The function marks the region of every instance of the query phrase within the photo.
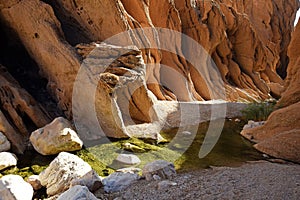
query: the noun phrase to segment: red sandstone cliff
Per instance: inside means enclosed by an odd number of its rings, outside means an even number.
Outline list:
[[[286,52],[290,41],[294,18],[299,5],[297,0],[234,1],[224,0],[210,1],[170,0],[152,0],[134,1],[130,0],[96,1],[64,0],[60,1],[20,0],[0,0],[1,34],[4,38],[5,48],[15,49],[24,48],[26,52],[21,55],[39,67],[41,77],[46,78],[48,91],[55,100],[61,111],[71,119],[72,115],[72,102],[73,84],[84,57],[80,49],[88,48],[92,42],[100,42],[116,34],[137,28],[154,27],[160,27],[182,32],[196,41],[205,49],[215,62],[225,87],[226,95],[224,99],[232,101],[254,101],[267,99],[272,96],[279,97],[283,89],[284,82],[280,76],[284,77],[288,61]],[[201,75],[185,60],[169,52],[152,49],[141,49],[143,60],[147,65],[145,71],[145,81],[147,85],[134,94],[129,86],[122,94],[127,94],[117,99],[117,109],[123,110],[120,102],[128,100],[130,108],[130,115],[135,122],[143,123],[152,121],[156,114],[151,114],[153,99],[146,90],[148,89],[160,100],[178,100],[182,101],[203,100],[209,100],[213,98]],[[139,40],[147,45],[151,44],[172,43],[178,54],[193,54],[194,48],[187,46],[181,39],[165,38],[160,38],[156,31],[127,34],[124,40],[134,43]],[[1,109],[11,125],[20,128],[13,128],[18,132],[27,125],[18,123],[24,115],[25,106],[19,108],[21,117],[14,115],[7,116],[6,108],[2,102]],[[0,62],[5,65],[13,75],[18,70],[30,69],[20,66],[16,62],[3,57]],[[108,91],[102,96],[106,102],[110,102],[110,83],[106,80],[97,91]],[[102,102],[98,102],[97,110],[106,124],[115,120],[110,117],[114,113],[109,112],[103,117]],[[130,66],[131,59],[139,62],[139,53],[134,53],[118,67]],[[109,77],[118,79],[125,71],[120,74],[120,69],[109,70]],[[292,89],[294,84],[289,84],[297,73],[289,68],[287,83]],[[169,72],[163,64],[178,72],[178,77],[169,76]],[[35,111],[27,117],[34,122],[40,113]],[[217,74],[209,74],[212,81],[217,78]],[[286,105],[285,94],[281,100],[282,105]],[[172,89],[161,86],[168,84],[173,85]],[[21,86],[25,80],[20,79]],[[114,131],[109,129],[112,137]],[[7,132],[4,127],[0,131]],[[123,118],[129,117],[123,113]],[[291,63],[295,62],[291,56]],[[41,126],[38,122],[33,124]]]
[[[280,108],[272,113],[265,124],[261,127],[250,129],[245,129],[242,133],[245,137],[256,142],[255,147],[259,150],[272,156],[281,158],[300,163],[300,154],[299,156],[300,148],[299,144],[300,142],[300,115],[299,111],[300,107],[300,87],[299,89],[300,81],[300,52],[299,48],[300,44],[300,23],[298,23],[292,35],[292,39],[289,47],[288,48],[288,56],[290,60],[288,67],[287,78],[285,84],[285,90],[280,100],[276,105]]]

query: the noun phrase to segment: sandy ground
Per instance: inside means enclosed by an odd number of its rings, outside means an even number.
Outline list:
[[[178,185],[162,188],[158,188],[158,183],[161,181],[152,181],[140,180],[123,191],[112,194],[104,194],[98,191],[97,197],[101,199],[109,199],[120,200],[124,199],[133,200],[137,199],[150,200],[175,199],[184,199],[188,200],[197,199],[203,199],[207,200],[212,199],[249,199],[296,200],[300,200],[300,165],[290,163],[284,164],[272,163],[265,161],[257,161],[259,162],[248,163],[238,168],[220,167],[214,167],[210,169],[177,174],[178,175],[170,180]]]

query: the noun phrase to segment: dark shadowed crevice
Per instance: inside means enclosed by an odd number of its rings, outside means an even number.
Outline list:
[[[72,45],[73,46],[74,46],[80,43],[91,43],[92,41],[88,36],[88,35],[83,29],[77,20],[76,20],[71,16],[67,15],[67,11],[62,7],[59,6],[59,3],[56,3],[56,0],[41,0],[45,3],[49,4],[52,8],[57,18],[60,22],[61,23],[61,27],[64,33],[66,41]]]
[[[23,88],[48,111],[52,118],[62,114],[57,108],[56,104],[54,100],[50,95],[47,90],[47,85],[48,81],[39,74],[39,68],[36,62],[32,59],[19,39],[16,33],[14,32],[2,22],[0,22],[0,42],[1,46],[0,51],[0,64],[6,67],[8,71],[19,83],[22,88]]]

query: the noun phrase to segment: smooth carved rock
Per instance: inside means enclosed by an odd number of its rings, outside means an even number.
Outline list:
[[[97,199],[94,195],[94,194],[90,192],[88,188],[85,186],[84,186],[77,185],[72,187],[60,195],[57,199],[58,200],[78,200],[82,199],[93,200],[97,200]]]
[[[29,183],[25,182],[21,176],[15,175],[5,175],[7,176],[3,176],[0,180],[0,194],[1,200],[32,200],[33,196],[33,189]]]
[[[300,37],[300,24],[299,21],[295,28],[295,30],[292,34],[292,39],[290,44],[288,48],[289,64],[287,70],[287,77],[285,81],[285,90],[282,95],[282,98],[279,100],[278,105],[280,107],[284,107],[290,105],[291,105],[300,101],[300,91],[299,87],[300,81],[300,61],[299,57],[300,53],[299,47],[300,43],[299,35]]]
[[[134,46],[127,46],[121,47],[102,43],[100,44],[95,44],[95,48],[86,56],[74,87],[74,98],[73,102],[74,110],[74,119],[78,132],[83,140],[93,140],[105,135],[110,137],[121,138],[135,136],[137,133],[127,128],[128,125],[134,124],[149,123],[157,119],[156,112],[152,106],[155,99],[150,95],[146,86],[145,77],[145,71],[146,67],[143,60],[141,52]],[[76,48],[81,48],[81,53],[83,53],[84,45],[82,44]],[[102,130],[97,129],[99,122]],[[95,114],[98,120],[95,122]],[[91,106],[95,103],[96,107]],[[157,131],[153,134],[157,134]]]
[[[176,172],[174,164],[163,160],[158,160],[153,162],[152,162],[145,165],[142,171],[143,176],[149,181],[149,180],[164,179],[168,179],[176,175]]]
[[[2,132],[0,132],[0,152],[2,152],[10,150],[11,146],[11,145],[10,143]]]
[[[0,170],[2,170],[9,167],[14,166],[18,165],[17,164],[17,159],[16,155],[13,154],[8,152],[0,152]]]
[[[80,183],[87,184],[86,187],[91,187],[88,189],[92,190],[94,186],[92,183],[97,183],[98,177],[96,181],[92,179],[88,180],[84,178],[89,174],[93,174],[92,169],[88,164],[78,157],[70,153],[62,152],[50,163],[49,167],[44,170],[44,171],[40,173],[39,177],[42,185],[47,188],[47,194],[51,196],[61,193],[69,189],[73,185],[82,184]],[[88,176],[94,178],[96,176]],[[85,181],[79,181],[83,179]]]
[[[43,155],[53,155],[65,151],[72,151],[81,150],[83,143],[80,139],[77,134],[72,128],[71,123],[66,119],[62,117],[58,117],[49,124],[44,127],[37,130],[31,133],[30,140],[35,150]]]

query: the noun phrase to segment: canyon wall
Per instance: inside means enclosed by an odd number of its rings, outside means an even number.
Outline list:
[[[134,45],[140,47],[141,54],[126,55],[113,66],[114,70],[102,72],[108,74],[106,81],[97,88],[97,95],[102,94],[105,103],[116,102],[116,110],[103,114],[103,102],[96,101],[95,108],[105,127],[109,127],[107,135],[121,137],[125,136],[120,127],[111,125],[127,118],[132,118],[135,123],[149,123],[156,119],[156,114],[152,107],[154,100],[177,100],[181,101],[208,100],[219,98],[231,101],[258,101],[268,99],[272,96],[279,99],[284,88],[284,78],[288,62],[287,49],[290,42],[295,14],[299,6],[298,0],[235,1],[227,0],[206,1],[197,0],[144,0],[140,1],[124,0],[95,0],[91,1],[75,0],[27,0],[23,1],[17,0],[0,0],[1,35],[3,35],[3,51],[9,51],[11,55],[16,50],[23,48],[26,52],[21,55],[17,53],[9,59],[2,55],[0,61],[21,85],[33,84],[33,80],[18,76],[18,70],[33,70],[34,66],[38,67],[41,79],[46,79],[48,93],[42,94],[51,96],[57,104],[60,111],[72,120],[72,100],[74,82],[87,54],[99,43],[117,34],[124,32],[121,39],[109,40],[110,44],[121,46]],[[135,92],[131,87],[113,97],[111,93],[111,79],[118,79],[129,71],[135,80],[138,76],[130,67],[145,65],[145,72],[141,72],[144,78],[140,83],[142,87]],[[204,74],[199,73],[199,69],[183,58],[196,56],[194,47],[181,38],[175,37],[173,33],[163,39],[159,29],[152,29],[132,31],[137,28],[153,28],[155,27],[166,28],[184,34],[202,46],[207,56],[195,58]],[[26,107],[18,107],[21,116],[13,115],[3,112],[4,117],[17,133],[26,132],[19,130],[18,119],[24,117]],[[35,111],[29,117],[36,128],[41,126],[48,120],[40,111]],[[212,96],[214,88],[210,86],[219,84],[225,88],[225,96]],[[32,66],[25,67],[16,63],[13,57],[20,60],[24,57],[32,62]],[[175,53],[153,48],[165,44],[171,45]],[[128,108],[121,107],[124,100],[129,102]],[[40,116],[44,120],[39,124],[36,119]],[[37,91],[28,91],[35,98]],[[286,81],[293,79],[290,71]],[[207,65],[211,57],[215,64]],[[5,106],[2,102],[1,111],[5,111]],[[207,66],[215,66],[217,70],[213,70]],[[113,116],[120,111],[121,115]],[[4,127],[0,131],[7,132]],[[127,108],[129,113],[124,113]],[[114,52],[110,47],[110,53]],[[50,111],[47,107],[45,112]],[[42,100],[37,101],[44,104]]]
[[[300,106],[300,87],[299,89],[300,81],[300,52],[299,48],[300,44],[300,23],[298,23],[292,35],[292,39],[289,47],[288,48],[288,56],[290,61],[287,70],[287,78],[285,84],[285,90],[283,93],[281,98],[277,104],[278,109],[271,114],[265,124],[265,125],[256,128],[243,130],[242,135],[256,143],[254,146],[259,150],[272,156],[300,163],[300,154],[299,156],[300,148],[299,144],[300,142],[300,116],[299,112]]]

